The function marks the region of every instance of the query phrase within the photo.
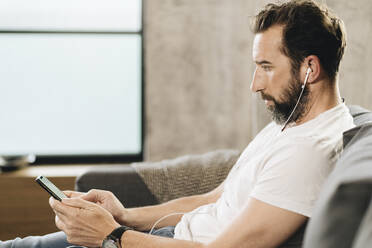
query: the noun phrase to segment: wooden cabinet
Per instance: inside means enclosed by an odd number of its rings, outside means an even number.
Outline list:
[[[49,194],[35,182],[35,178],[41,174],[48,177],[54,184],[62,190],[70,189],[74,189],[75,178],[86,170],[91,166],[39,166],[26,168],[18,171],[0,174],[0,240],[5,240],[33,235],[41,235],[53,232],[58,231],[54,223],[54,214],[48,203]]]

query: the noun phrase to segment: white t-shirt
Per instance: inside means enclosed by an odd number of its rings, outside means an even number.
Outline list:
[[[174,238],[208,243],[215,239],[234,219],[244,208],[249,198],[252,197],[268,204],[310,217],[315,202],[321,189],[322,184],[333,168],[342,148],[342,132],[354,127],[353,119],[344,103],[339,105],[321,114],[315,118],[301,125],[288,127],[281,133],[281,127],[273,122],[266,126],[246,148],[230,172],[225,182],[223,193],[216,203],[202,206],[189,213],[185,214],[175,228],[175,234]]]

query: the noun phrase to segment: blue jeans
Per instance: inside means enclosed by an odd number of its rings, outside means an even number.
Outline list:
[[[81,247],[82,246],[73,246],[72,244],[68,243],[65,234],[61,232],[54,233],[42,236],[32,236],[21,239],[22,238],[17,238],[13,240],[5,241],[0,241],[0,248],[52,248]],[[171,226],[170,227],[166,227],[155,230],[152,234],[158,236],[168,237],[173,238],[174,232],[175,227]]]

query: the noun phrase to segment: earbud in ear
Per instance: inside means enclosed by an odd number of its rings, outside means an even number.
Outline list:
[[[303,84],[302,87],[303,89],[305,87],[308,80],[309,76],[312,71],[310,67],[308,67],[308,70],[307,68],[305,79]]]

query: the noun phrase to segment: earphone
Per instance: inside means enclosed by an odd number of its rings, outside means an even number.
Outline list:
[[[308,69],[307,68],[305,79],[302,87],[305,87],[309,76],[312,71],[312,70],[309,66]]]
[[[312,71],[312,70],[309,66],[308,69],[307,69],[303,85],[301,87],[302,89],[298,99],[295,106],[292,111],[290,115],[283,126],[281,130],[281,132],[283,132],[291,118],[297,107],[300,100],[302,96],[308,80],[309,76]]]

